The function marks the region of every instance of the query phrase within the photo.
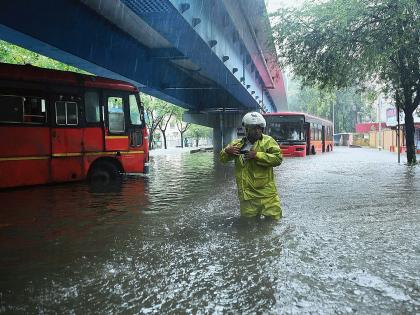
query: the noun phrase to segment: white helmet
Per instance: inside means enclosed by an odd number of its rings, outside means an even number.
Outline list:
[[[245,115],[244,116],[242,120],[242,124],[244,127],[249,126],[260,126],[261,128],[265,128],[266,126],[266,122],[264,118],[260,113],[256,112],[250,112]]]

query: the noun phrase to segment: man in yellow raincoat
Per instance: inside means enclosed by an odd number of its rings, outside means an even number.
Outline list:
[[[270,217],[278,221],[282,216],[282,210],[280,205],[280,201],[274,180],[273,167],[280,165],[282,161],[282,154],[278,144],[273,138],[262,133],[267,124],[264,118],[259,112],[250,112],[245,115],[242,120],[242,124],[246,131],[246,137],[234,140],[220,152],[220,158],[223,163],[231,160],[235,160],[235,173],[240,204],[241,215],[245,217],[260,217],[258,216]]]

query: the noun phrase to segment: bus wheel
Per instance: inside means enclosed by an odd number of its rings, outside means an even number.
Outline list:
[[[114,164],[106,161],[103,161],[94,166],[89,175],[89,179],[91,183],[99,184],[103,185],[107,185],[118,181],[121,177],[118,167]]]
[[[315,148],[313,145],[311,149],[311,154],[314,155],[316,154]]]
[[[330,150],[330,146],[328,144],[327,148],[327,152],[331,151]]]

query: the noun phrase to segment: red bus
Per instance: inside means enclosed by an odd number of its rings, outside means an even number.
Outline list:
[[[109,180],[118,178],[121,173],[146,173],[148,169],[148,138],[143,109],[137,88],[130,83],[70,72],[45,69],[27,65],[0,64],[0,188],[82,180],[87,178]]]
[[[278,112],[274,113],[268,113],[264,114],[267,124],[267,134],[273,137],[279,144],[282,150],[284,156],[294,156],[301,157],[319,152],[328,152],[333,150],[333,125],[330,121],[303,113],[297,112]]]

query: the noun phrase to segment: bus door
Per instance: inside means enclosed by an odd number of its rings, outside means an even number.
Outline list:
[[[125,108],[127,108],[127,97],[125,93],[110,91],[104,94],[104,98],[105,96],[104,104],[106,128],[105,133],[105,151],[128,151],[128,126]]]
[[[130,116],[129,123],[129,141],[130,149],[133,150],[140,149],[143,145],[143,140],[144,136],[142,132],[145,126],[143,110],[140,105],[141,104],[140,99],[138,94],[129,94],[129,110]]]
[[[54,95],[51,100],[52,114],[53,120],[51,128],[51,177],[52,181],[67,181],[83,179],[83,129],[81,125],[80,113],[81,111],[81,97],[77,95]]]
[[[322,142],[322,152],[325,152],[325,140],[326,142],[325,133],[325,127],[323,124],[322,126],[321,138]]]
[[[304,126],[306,141],[306,155],[308,155],[310,154],[311,134],[310,123],[305,121]]]
[[[128,131],[129,137],[129,150],[131,154],[131,159],[126,161],[127,164],[134,173],[148,173],[148,154],[147,129],[145,124],[143,107],[140,101],[139,93],[131,93],[129,96],[129,109],[128,107],[129,119]]]

